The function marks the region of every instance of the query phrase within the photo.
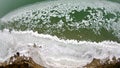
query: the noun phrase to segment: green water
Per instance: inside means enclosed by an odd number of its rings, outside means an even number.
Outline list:
[[[32,4],[38,2],[47,1],[45,0],[0,0],[0,18],[5,15],[11,11],[23,6],[30,4]],[[115,2],[120,3],[120,0],[108,0],[111,1]]]
[[[116,3],[120,3],[120,0],[107,0],[109,1],[116,2]]]
[[[66,16],[64,15],[60,17],[59,16],[64,13],[57,11],[59,10],[49,10],[48,14],[45,10],[39,11],[40,10],[32,12],[33,17],[31,19],[30,17],[31,11],[30,13],[26,13],[26,17],[23,16],[16,20],[14,17],[12,21],[8,21],[8,23],[0,24],[0,29],[2,29],[6,28],[10,30],[10,31],[13,30],[21,31],[30,30],[37,31],[39,33],[54,35],[60,38],[67,39],[84,40],[90,41],[94,41],[98,42],[106,40],[113,41],[115,41],[120,42],[120,37],[118,37],[119,32],[120,30],[112,26],[117,23],[119,25],[120,14],[119,10],[118,12],[110,13],[112,12],[106,12],[106,9],[104,8],[92,8],[88,6],[88,7],[81,10],[80,11],[76,10],[70,10],[68,14],[70,18],[67,20]],[[22,1],[17,0],[19,1],[10,2],[6,2],[4,1],[6,3],[16,3],[16,5],[12,4],[9,9],[7,9],[7,11],[2,14],[0,14],[2,17],[6,13],[13,10],[14,9],[24,5],[30,4],[38,1],[34,0],[35,1],[30,0]],[[49,13],[56,13],[57,15],[56,17],[52,16],[49,16]],[[41,12],[42,12],[41,17],[36,18],[40,13]],[[119,3],[119,1],[117,0],[110,0]],[[87,23],[84,23],[83,20],[87,21]],[[108,21],[112,19],[114,19],[110,22]],[[101,13],[101,15],[98,14]],[[4,10],[5,12],[5,9]],[[73,20],[70,20],[71,19]],[[91,21],[88,21],[89,20]]]

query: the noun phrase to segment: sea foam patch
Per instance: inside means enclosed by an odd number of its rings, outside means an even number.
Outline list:
[[[51,10],[55,9],[59,11],[62,11],[62,12],[67,13],[70,11],[68,10],[77,9],[79,12],[79,10],[84,9],[84,8],[89,6],[90,7],[99,8],[97,7],[101,8],[105,8],[107,12],[108,11],[111,12],[115,11],[119,11],[120,9],[120,7],[117,7],[120,5],[118,3],[114,3],[109,1],[101,0],[93,0],[91,1],[87,0],[81,1],[83,0],[80,1],[76,0],[72,1],[72,0],[71,1],[67,0],[63,1],[64,0],[58,0],[60,1],[55,0],[57,1],[48,1],[47,3],[47,1],[40,3],[39,2],[35,4],[30,5],[22,7],[16,10],[11,12],[12,13],[9,13],[1,19],[10,19],[9,20],[14,17],[19,16],[20,16],[26,12],[27,13],[29,13],[39,10],[41,11],[44,10],[47,12],[48,11],[49,12]],[[64,11],[68,11],[66,12],[64,12]],[[2,20],[4,21],[6,20]],[[110,7],[111,6],[113,7]],[[29,12],[30,11],[32,12]]]

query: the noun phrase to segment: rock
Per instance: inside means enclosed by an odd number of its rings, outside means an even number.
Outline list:
[[[10,58],[10,59],[2,63],[0,63],[0,68],[45,68],[43,66],[39,65],[33,61],[34,60],[30,57],[27,57],[23,55],[24,56],[20,56],[20,53],[18,52],[17,51],[16,55],[15,55],[11,57]],[[8,63],[7,64],[7,62],[8,62]]]
[[[34,43],[33,47],[37,47],[38,46]]]
[[[42,46],[39,46],[39,48],[42,48]]]
[[[92,60],[93,61],[88,64],[83,67],[86,68],[120,68],[120,58],[116,59],[116,57],[113,57],[111,61],[109,58],[103,59],[95,59],[95,58]],[[102,62],[103,61],[105,62]]]

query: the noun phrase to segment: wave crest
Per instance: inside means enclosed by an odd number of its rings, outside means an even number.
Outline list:
[[[18,13],[16,14],[11,15],[11,19],[10,17],[8,20],[3,17],[2,20],[7,20],[6,23],[1,24],[1,29],[7,28],[7,29],[20,31],[31,30],[36,31],[39,33],[54,35],[55,35],[60,38],[67,39],[85,40],[92,41],[97,41],[97,42],[105,40],[110,40],[120,42],[120,34],[119,36],[120,31],[119,27],[120,23],[120,11],[119,13],[120,8],[118,6],[119,4],[109,2],[105,1],[99,1],[99,4],[97,0],[94,5],[93,3],[92,5],[92,1],[88,3],[86,0],[84,1],[74,1],[76,2],[69,1],[71,2],[65,1],[65,3],[57,1],[53,1],[49,3],[46,3],[45,2],[46,6],[42,6],[45,8],[38,8],[40,5],[37,4],[36,10],[27,10],[19,14],[20,11],[18,10],[17,9]],[[47,4],[49,5],[51,4],[54,3],[53,5],[49,6],[47,6]],[[36,7],[33,4],[34,8]],[[106,3],[108,5],[105,5]],[[103,4],[104,2],[105,4]]]

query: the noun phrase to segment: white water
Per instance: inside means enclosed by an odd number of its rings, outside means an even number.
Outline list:
[[[20,53],[33,58],[35,62],[37,62],[39,64],[45,65],[46,67],[51,68],[57,68],[55,67],[62,68],[66,67],[69,68],[74,68],[83,66],[89,62],[94,58],[98,58],[101,59],[105,58],[109,56],[110,57],[117,56],[115,57],[120,57],[120,44],[116,42],[108,41],[98,42],[100,43],[85,41],[80,41],[78,42],[74,40],[62,40],[58,38],[53,36],[40,34],[30,31],[24,31],[22,32],[12,31],[10,34],[8,30],[4,30],[2,33],[0,30],[0,60],[3,61],[7,59],[9,57],[17,52],[21,52]],[[37,47],[33,47],[34,43],[38,46]],[[42,46],[42,48],[39,48],[39,46]]]
[[[120,11],[120,4],[103,0],[70,0],[60,0],[58,1],[52,1],[48,2],[36,3],[35,4],[24,7],[22,7],[16,10],[9,13],[1,19],[0,20],[4,22],[5,23],[14,23],[14,24],[16,27],[16,29],[21,30],[21,25],[25,25],[25,30],[33,30],[37,28],[44,28],[47,30],[45,32],[44,29],[43,29],[43,33],[53,34],[54,36],[54,32],[59,33],[59,34],[65,31],[67,26],[67,29],[71,31],[76,30],[80,30],[78,29],[85,28],[92,29],[96,34],[100,34],[100,32],[101,28],[105,28],[106,30],[110,32],[113,31],[112,34],[120,39],[120,17],[119,19],[120,14],[116,13]],[[74,22],[73,21],[74,18],[71,18],[70,16],[70,12],[72,12],[74,10],[79,11],[87,9],[87,7],[93,8],[96,9],[97,13],[92,13],[92,10],[88,11],[90,12],[90,15],[87,15],[88,19],[89,20],[85,20],[83,19],[82,21]],[[71,22],[73,23],[66,23],[69,25],[65,25],[65,23],[62,19],[58,22],[54,23],[56,24],[50,25],[52,24],[51,17],[58,17],[60,18],[65,17],[66,21],[67,22]],[[97,8],[104,9],[105,14],[111,13],[112,14],[116,16],[114,17],[109,19],[105,18],[104,13],[99,10],[97,10]],[[10,29],[14,29],[14,27],[9,26],[6,28]],[[58,12],[50,12],[54,10]],[[91,15],[94,18],[90,18]],[[38,30],[38,32],[42,32],[40,31]],[[41,21],[42,19],[42,23]],[[38,25],[39,23],[39,27]],[[115,21],[116,20],[118,21]],[[56,31],[53,31],[54,30]]]
[[[98,43],[94,42],[86,41],[81,41],[77,42],[76,40],[66,40],[60,39],[54,36],[39,34],[35,32],[29,31],[12,31],[10,34],[8,30],[6,30],[2,31],[4,32],[0,31],[0,61],[4,62],[9,57],[17,52],[20,52],[22,56],[23,55],[29,56],[33,58],[36,63],[43,65],[48,68],[75,68],[80,67],[85,65],[89,62],[94,58],[102,59],[108,57],[114,57],[112,56],[120,57],[120,44],[116,42],[108,41],[103,41]],[[62,1],[57,1],[53,2],[38,4],[40,3],[30,6],[26,7],[16,11],[12,12],[4,17],[3,16],[2,21],[8,21],[13,19],[11,18],[17,19],[21,18],[23,14],[23,16],[27,16],[28,15],[24,12],[30,12],[31,15],[32,11],[45,9],[43,10],[49,13],[50,10],[54,10],[51,8],[55,5],[58,4],[59,6],[56,8],[55,9],[66,15],[69,11],[70,9],[72,10],[76,8],[70,8],[73,7],[78,6],[78,8],[77,9],[78,11],[89,6],[91,7],[98,8],[102,8],[104,7],[108,13],[109,12],[114,13],[114,11],[119,11],[120,9],[119,4],[109,2],[105,1],[101,1],[91,0],[93,1],[86,0],[82,1],[82,0],[77,1],[79,0],[69,1],[71,0],[64,1],[60,0]],[[119,35],[118,37],[120,37],[119,29],[118,21],[118,23],[114,25],[114,31],[115,29],[118,33],[117,35]],[[38,46],[37,47],[33,47],[34,43]],[[30,18],[34,18],[32,16],[32,14]],[[42,48],[38,48],[41,46],[42,46]],[[59,5],[61,4],[65,4],[63,5]],[[79,6],[77,5],[81,5]],[[49,7],[50,5],[51,7]],[[67,9],[67,13],[66,11]],[[40,13],[39,15],[41,15]],[[66,4],[67,3],[69,4]],[[39,19],[39,16],[38,17]]]
[[[19,8],[14,11],[11,12],[4,16],[1,20],[4,21],[9,21],[14,20],[21,19],[21,17],[25,17],[27,16],[30,18],[32,17],[33,19],[34,14],[33,16],[32,12],[37,11],[39,10],[40,12],[38,16],[34,18],[39,18],[43,15],[47,15],[48,14],[50,16],[55,16],[57,15],[49,12],[52,10],[56,10],[62,14],[58,15],[59,16],[61,17],[62,16],[68,17],[69,19],[69,17],[68,13],[72,11],[70,10],[75,10],[79,11],[85,8],[90,7],[95,8],[99,8],[103,9],[103,8],[107,9],[105,11],[107,12],[114,13],[114,11],[119,11],[120,9],[120,4],[111,2],[110,1],[102,0],[55,0],[51,1],[45,2],[38,3],[40,2],[26,6]],[[41,13],[44,11],[46,13]],[[29,13],[31,15],[29,16],[28,15]],[[43,19],[45,19],[44,17]]]

